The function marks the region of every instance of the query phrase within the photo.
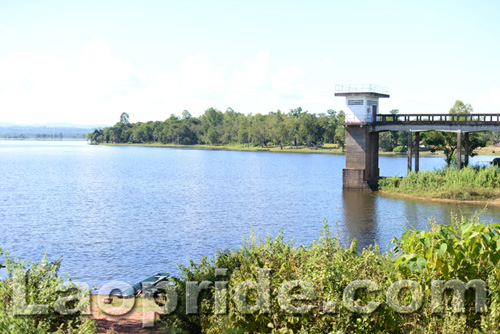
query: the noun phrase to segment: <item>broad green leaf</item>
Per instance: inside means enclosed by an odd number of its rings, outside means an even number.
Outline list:
[[[426,248],[430,248],[431,246],[431,239],[427,237],[427,238],[424,239],[423,242]]]
[[[425,258],[421,257],[417,257],[417,258],[411,260],[408,264],[409,269],[412,271],[418,272],[421,273],[425,268],[427,264],[427,262]]]
[[[403,256],[405,255],[401,256],[396,260],[395,265],[396,268],[399,267],[400,264],[405,260],[405,256]]]
[[[463,225],[462,224],[461,229],[462,233],[465,234],[468,232],[469,232],[469,228],[470,228],[472,224],[471,223],[467,223]]]
[[[441,244],[438,250],[437,249],[437,253],[441,256],[444,256],[445,252],[446,253],[448,246],[446,243],[442,243],[444,244]]]
[[[491,236],[489,234],[485,233],[481,233],[482,238],[489,244],[491,240]]]
[[[498,252],[491,254],[490,259],[495,266],[497,265],[500,260],[500,251],[496,251]]]

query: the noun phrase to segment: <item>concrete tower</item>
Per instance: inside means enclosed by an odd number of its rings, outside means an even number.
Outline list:
[[[379,176],[378,160],[379,140],[379,134],[376,132],[371,132],[371,127],[376,121],[376,116],[379,112],[379,98],[390,98],[387,88],[376,85],[336,85],[335,96],[345,96],[347,108],[345,121],[346,135],[346,168],[343,169],[343,189],[350,190],[361,190],[368,191],[373,190],[377,183]]]

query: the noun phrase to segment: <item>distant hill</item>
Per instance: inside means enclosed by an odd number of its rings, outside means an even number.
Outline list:
[[[79,125],[67,123],[51,123],[35,125],[25,125],[6,123],[0,123],[0,138],[13,138],[22,139],[26,138],[45,139],[70,138],[77,139],[85,139],[88,133],[95,129],[100,129],[108,125]]]
[[[59,122],[48,123],[36,124],[18,124],[12,123],[0,122],[0,127],[40,127],[63,128],[75,128],[94,129],[98,128],[98,129],[106,127],[111,125],[103,124],[96,124],[90,125],[78,124]]]

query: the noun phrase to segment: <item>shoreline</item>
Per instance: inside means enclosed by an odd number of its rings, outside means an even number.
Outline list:
[[[147,143],[101,143],[97,145],[112,146],[132,146],[147,147],[170,148],[189,149],[200,150],[223,151],[255,152],[280,153],[284,153],[317,154],[329,154],[342,155],[346,154],[339,149],[326,147],[318,148],[309,148],[305,147],[293,148],[286,146],[281,150],[279,146],[275,147],[253,147],[247,148],[243,147],[200,145],[185,145],[169,144]]]
[[[280,153],[318,154],[345,155],[345,150],[343,153],[340,149],[331,147],[309,148],[303,146],[296,148],[291,148],[290,146],[286,146],[282,149],[278,146],[264,148],[258,147],[252,147],[248,148],[231,146],[216,146],[200,144],[196,145],[161,144],[156,143],[101,143],[97,145],[112,146],[129,146],[148,147],[169,148],[192,149],[201,150],[224,151],[255,152]],[[379,155],[388,156],[406,156],[406,153],[384,152],[379,152]],[[440,157],[445,155],[438,153],[439,154],[429,152],[421,152],[420,155]]]
[[[204,144],[188,145],[172,144],[150,143],[101,143],[96,145],[113,146],[132,146],[147,147],[170,148],[191,149],[202,150],[225,151],[254,152],[281,153],[322,154],[345,155],[345,151],[343,151],[339,148],[335,147],[331,144],[325,144],[333,146],[311,147],[311,148],[301,146],[296,149],[285,144],[281,150],[279,146],[265,147],[252,147],[222,146],[216,146]],[[483,156],[500,156],[500,147],[498,153],[496,152],[495,148],[487,147],[479,150],[478,155]],[[422,151],[419,156],[426,156],[439,157],[444,156],[443,152],[438,151],[433,153],[429,151]],[[380,150],[379,155],[386,156],[407,156],[406,152],[399,153],[393,152],[381,152]]]
[[[379,190],[375,192],[387,197],[396,197],[394,198],[400,197],[413,199],[427,201],[438,202],[459,203],[472,204],[476,204],[493,205],[500,206],[500,198],[495,199],[490,201],[482,200],[460,200],[446,199],[429,197],[425,197],[413,195],[405,194],[393,193],[383,190]]]

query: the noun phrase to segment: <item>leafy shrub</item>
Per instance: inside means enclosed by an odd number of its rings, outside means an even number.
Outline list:
[[[191,262],[189,266],[181,266],[182,277],[174,279],[181,303],[174,313],[164,316],[168,328],[179,327],[191,332],[214,333],[427,333],[495,333],[499,332],[500,298],[498,267],[500,247],[499,236],[500,224],[483,225],[472,219],[458,221],[452,226],[432,225],[428,231],[411,230],[405,233],[400,240],[394,239],[394,249],[388,253],[382,253],[377,246],[358,251],[354,240],[349,247],[343,244],[340,237],[329,232],[329,226],[325,224],[318,240],[307,246],[284,242],[282,236],[260,242],[253,237],[246,241],[240,249],[220,251],[211,259],[205,258],[199,263]],[[463,314],[453,314],[449,299],[445,303],[444,314],[432,314],[431,309],[431,280],[461,279],[465,282],[472,279],[483,279],[488,285],[488,313],[476,314],[473,309],[472,297],[468,294],[466,300],[467,312]],[[397,280],[412,280],[423,287],[423,306],[411,314],[398,313],[386,303],[386,292]],[[213,284],[201,293],[198,303],[198,314],[186,315],[186,282],[227,281],[225,314],[216,314],[215,299],[222,291],[216,292]],[[269,296],[267,313],[256,291],[248,294],[246,302],[257,307],[253,313],[242,313],[237,297],[238,285],[246,281],[258,282],[260,268],[270,269],[268,286]],[[354,296],[356,305],[365,305],[369,302],[382,302],[371,315],[352,312],[343,301],[343,295],[346,287],[355,280],[372,280],[379,289],[369,293],[364,289],[358,290]],[[310,305],[306,312],[293,314],[284,309],[280,291],[285,283],[297,280],[310,282],[309,290],[303,286],[295,289],[293,294],[304,295],[305,300],[291,302],[296,307]],[[228,268],[227,276],[223,278],[215,275],[215,268]],[[336,302],[336,313],[329,313],[325,302]],[[399,297],[403,304],[409,302],[409,295],[403,291]]]
[[[458,170],[452,168],[430,171],[426,170],[418,173],[411,172],[405,177],[394,177],[384,178],[379,181],[379,189],[384,191],[441,198],[448,198],[460,200],[475,199],[488,199],[495,198],[499,195],[500,185],[500,169],[491,166],[486,168],[468,167]]]
[[[7,269],[7,280],[0,280],[0,333],[72,333],[86,334],[95,333],[96,329],[94,322],[90,319],[83,317],[81,311],[85,309],[86,305],[82,303],[83,299],[81,294],[71,290],[76,287],[70,281],[65,284],[58,273],[60,261],[48,262],[45,256],[40,263],[21,261],[7,254],[5,254],[5,265]],[[46,308],[46,314],[26,311],[18,312],[14,315],[14,304],[23,308],[28,305],[41,305]],[[61,306],[76,311],[71,314],[64,314],[60,312]],[[65,296],[69,298],[76,297],[76,301],[67,301],[62,306],[60,298]],[[25,298],[19,298],[22,294],[23,289]],[[31,313],[28,315],[20,315],[20,313]],[[4,253],[0,250],[0,255]]]
[[[402,152],[404,147],[402,146],[396,146],[393,150],[393,152],[397,153],[401,153]]]
[[[404,233],[400,240],[394,239],[395,246],[394,250],[397,257],[395,265],[403,276],[420,282],[425,288],[427,304],[429,302],[431,280],[441,280],[446,281],[457,279],[466,282],[476,279],[481,279],[487,283],[489,312],[483,315],[475,313],[474,305],[474,295],[469,294],[466,304],[468,308],[464,315],[454,314],[450,310],[446,313],[448,325],[453,322],[456,330],[461,332],[465,329],[460,329],[461,323],[466,324],[468,331],[476,333],[473,329],[480,330],[485,333],[498,333],[500,329],[500,270],[499,266],[500,258],[500,223],[485,225],[480,222],[477,216],[469,218],[455,217],[451,226],[438,225],[433,221],[430,229],[426,231],[411,230]],[[429,316],[429,324],[434,328],[438,328],[445,323]]]

